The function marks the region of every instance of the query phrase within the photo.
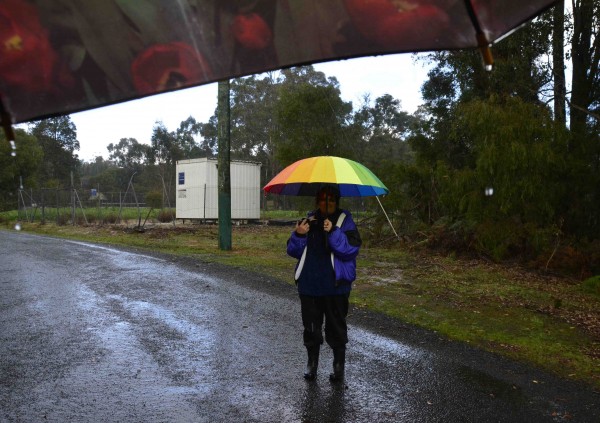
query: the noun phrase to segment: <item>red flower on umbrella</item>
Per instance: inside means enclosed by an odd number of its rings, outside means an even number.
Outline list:
[[[446,13],[435,5],[423,2],[407,0],[344,0],[346,8],[351,19],[358,31],[366,38],[383,46],[395,47],[404,42],[414,47],[418,45],[418,40],[426,33],[428,37],[436,36],[448,27],[449,19]]]
[[[249,14],[240,14],[235,16],[232,23],[231,28],[234,38],[243,46],[249,49],[256,50],[260,50],[265,48],[271,43],[273,36],[271,29],[263,18],[254,12]]]
[[[151,94],[161,91],[167,91],[180,87],[192,85],[208,81],[213,77],[211,68],[203,56],[191,46],[182,42],[174,42],[154,45],[144,51],[132,62],[131,69],[134,86],[139,94]]]
[[[55,86],[53,81],[58,62],[58,56],[50,44],[47,30],[41,25],[37,9],[27,2],[20,0],[3,0],[0,4],[0,77],[6,84],[20,87],[30,92],[46,92],[54,90]],[[60,76],[61,82],[69,79],[61,71],[55,76]]]

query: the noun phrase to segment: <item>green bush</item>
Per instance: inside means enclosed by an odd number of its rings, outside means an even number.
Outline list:
[[[146,194],[145,199],[146,206],[152,209],[159,209],[162,207],[163,203],[163,199],[162,192],[160,191],[151,191]]]
[[[512,224],[505,222],[499,222],[487,221],[477,226],[475,237],[476,249],[480,252],[487,254],[496,261],[501,261],[509,256],[511,252],[515,251],[521,243],[521,236],[518,225]]]
[[[89,216],[85,215],[85,217],[83,213],[76,213],[75,218],[75,220],[76,224],[82,226],[86,224],[86,220],[89,224]]]
[[[584,292],[586,292],[600,296],[600,275],[596,275],[596,276],[591,277],[583,281],[581,285]]]
[[[103,217],[102,222],[106,224],[115,224],[118,220],[118,213],[114,212],[109,212]]]
[[[62,226],[66,225],[69,221],[70,218],[68,214],[64,213],[57,216],[56,221],[57,225]]]
[[[175,211],[172,209],[164,209],[159,212],[157,216],[157,220],[162,223],[171,222],[175,219]]]

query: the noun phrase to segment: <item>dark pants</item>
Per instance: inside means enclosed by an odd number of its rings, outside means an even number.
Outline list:
[[[321,345],[323,341],[322,328],[324,320],[325,322],[325,339],[328,345],[333,349],[344,347],[348,341],[346,317],[347,317],[349,305],[349,294],[343,295],[316,297],[300,295],[301,305],[301,312],[304,329],[303,335],[304,345],[308,348]]]

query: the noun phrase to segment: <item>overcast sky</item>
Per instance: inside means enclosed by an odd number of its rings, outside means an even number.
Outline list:
[[[155,122],[162,121],[170,131],[176,130],[181,122],[190,116],[201,122],[207,122],[216,109],[217,99],[217,83],[187,89],[78,113],[71,115],[72,120],[76,126],[80,149],[78,153],[80,159],[91,161],[97,156],[109,157],[105,147],[111,143],[118,143],[121,138],[133,138],[142,143],[149,143]],[[415,63],[413,54],[402,54],[362,58],[313,65],[316,70],[324,72],[327,77],[334,76],[339,80],[343,99],[357,106],[365,93],[370,93],[372,100],[387,93],[401,101],[403,110],[412,113],[421,102],[420,87],[425,80],[427,71],[422,62]]]

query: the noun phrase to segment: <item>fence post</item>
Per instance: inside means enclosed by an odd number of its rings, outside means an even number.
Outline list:
[[[97,184],[97,199],[96,197],[97,205],[97,217],[98,223],[101,223],[101,199],[100,195],[99,184]]]
[[[59,207],[59,193],[58,188],[55,189],[56,205],[56,223],[58,226],[59,222],[59,216],[60,212]]]
[[[218,212],[219,234],[219,248],[222,250],[232,250],[231,200],[230,163],[230,80],[218,81],[218,103],[217,107],[218,121]]]
[[[19,199],[20,189],[18,189],[17,192],[17,197],[16,195],[17,203],[17,221],[20,221],[21,219],[20,207],[20,203]]]
[[[41,213],[42,211],[41,222],[43,224],[45,224],[45,201],[44,190],[42,187],[41,192]]]
[[[75,202],[74,189],[75,191],[74,184],[73,173],[71,170],[70,174],[71,180],[71,205],[72,225],[75,226]]]

